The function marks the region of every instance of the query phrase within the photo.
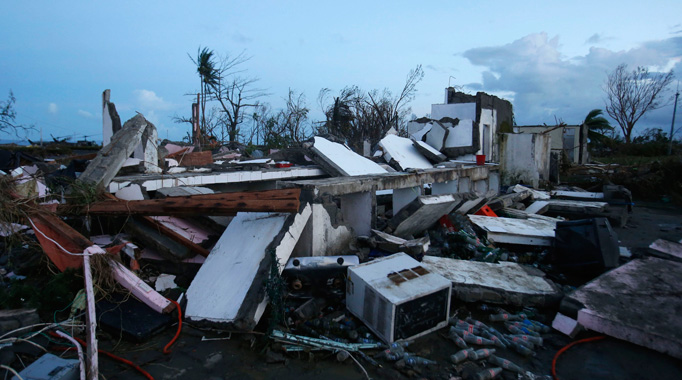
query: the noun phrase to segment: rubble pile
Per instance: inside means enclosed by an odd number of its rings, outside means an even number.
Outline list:
[[[474,133],[478,128],[473,121],[429,122],[418,142],[390,134],[380,142],[374,159],[356,154],[343,145],[318,136],[296,149],[249,154],[243,146],[223,146],[208,150],[166,142],[157,147],[155,127],[139,113],[120,128],[94,158],[61,165],[54,161],[24,165],[15,159],[1,175],[0,230],[4,238],[0,260],[2,282],[0,350],[3,368],[26,375],[40,366],[69,369],[69,376],[98,377],[97,343],[110,335],[135,342],[146,342],[164,331],[177,331],[167,346],[148,348],[168,355],[184,328],[259,334],[268,363],[279,363],[317,353],[322,361],[357,367],[358,376],[483,379],[549,379],[551,358],[571,339],[597,332],[682,358],[681,323],[673,306],[662,327],[654,323],[643,330],[636,324],[662,303],[675,306],[673,279],[682,273],[680,244],[663,240],[651,243],[658,258],[629,255],[620,245],[613,227],[625,227],[633,210],[633,198],[626,187],[607,185],[598,193],[572,187],[554,187],[547,191],[514,184],[503,186],[497,164],[447,160],[447,154],[476,152],[479,146],[456,148],[448,136]],[[632,306],[626,310],[603,301],[605,292],[623,290]],[[17,348],[22,341],[45,349],[30,355]],[[67,362],[46,352],[72,349]],[[148,364],[135,369],[150,379]],[[652,280],[656,267],[666,274]],[[23,369],[16,358],[31,364]],[[656,293],[659,301],[646,295]]]

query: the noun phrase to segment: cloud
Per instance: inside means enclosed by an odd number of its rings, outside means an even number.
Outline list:
[[[161,110],[168,110],[172,108],[172,104],[165,101],[161,97],[157,96],[154,91],[143,89],[138,90],[134,90],[133,94],[135,97],[135,103],[136,107],[146,111]]]
[[[56,103],[49,103],[47,109],[50,114],[56,114],[58,111],[58,107]]]
[[[87,111],[79,109],[77,112],[78,114],[79,115],[85,118],[94,118],[95,116],[91,113]]]
[[[514,114],[518,125],[553,123],[555,116],[570,124],[578,124],[591,109],[604,107],[602,86],[608,73],[623,62],[633,68],[640,65],[652,68],[675,68],[676,73],[682,69],[682,37],[674,37],[662,40],[648,42],[625,51],[613,51],[603,48],[591,47],[586,55],[568,58],[561,54],[558,35],[551,38],[545,33],[534,33],[502,46],[476,48],[465,51],[462,55],[473,64],[485,68],[480,82],[471,84],[467,87],[473,90],[481,90],[491,93],[505,93],[513,95]],[[640,121],[636,129],[640,130],[648,125],[669,124],[669,117],[655,112]]]
[[[599,35],[601,34],[596,33],[587,39],[585,43],[588,44],[597,44],[603,41],[603,37]]]

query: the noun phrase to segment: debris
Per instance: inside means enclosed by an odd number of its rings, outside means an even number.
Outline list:
[[[552,323],[553,328],[570,337],[573,338],[581,331],[583,330],[581,325],[574,319],[567,316],[559,312],[556,315]]]
[[[109,183],[116,175],[127,158],[132,154],[139,143],[146,128],[155,128],[151,123],[146,120],[142,114],[138,114],[126,122],[121,130],[116,133],[112,138],[112,142],[101,149],[95,159],[90,162],[86,169],[80,176],[78,180],[82,182],[91,183],[97,186],[102,186],[106,187]]]
[[[658,239],[649,245],[649,248],[655,252],[655,254],[660,256],[678,261],[682,261],[682,244],[673,242],[666,240],[662,239]]]
[[[322,137],[316,136],[311,150],[320,158],[320,164],[330,169],[334,174],[344,176],[351,176],[387,173],[385,169],[372,161],[357,154],[346,147],[340,144],[332,142]]]
[[[381,249],[391,253],[404,252],[416,259],[420,261],[424,254],[427,252],[430,245],[430,240],[428,235],[418,239],[408,240],[404,239],[376,230],[372,230],[372,234],[374,235],[376,242],[376,246]]]
[[[510,262],[501,262],[497,264],[452,259],[426,255],[421,263],[428,269],[439,274],[452,281],[452,294],[454,299],[466,302],[484,302],[522,306],[548,307],[558,304],[562,296],[561,292],[554,283],[544,277],[544,273],[537,269]]]
[[[155,291],[162,292],[169,289],[173,289],[177,287],[177,285],[175,282],[176,276],[169,274],[160,274],[157,278],[155,282]]]
[[[525,186],[517,184],[509,189],[512,191],[518,193],[523,192],[527,192],[525,191],[531,192],[532,195],[534,200],[549,200],[551,197],[549,193],[548,192],[536,190],[532,188],[529,188]]]
[[[604,271],[618,266],[619,254],[618,239],[606,218],[596,218],[592,219],[560,222],[556,222],[556,236],[552,261],[561,270],[579,273],[583,275],[598,274]]]
[[[97,317],[98,325],[116,336],[121,336],[133,342],[143,342],[158,333],[170,326],[177,319],[173,318],[168,314],[160,314],[143,303],[132,297],[128,297],[119,293],[114,293],[96,303]]]
[[[682,263],[656,258],[646,258],[633,260],[596,278],[568,295],[561,304],[561,312],[567,315],[577,315],[578,323],[588,329],[637,344],[682,359],[682,321],[679,317],[679,279],[682,275]]]
[[[425,157],[429,160],[434,163],[440,163],[446,160],[447,158],[445,155],[428,144],[420,140],[413,140],[413,144],[417,150],[419,152]]]
[[[406,238],[410,236],[414,236],[429,228],[437,222],[439,218],[450,213],[459,203],[460,199],[453,195],[437,195],[433,196],[420,196],[408,204],[404,207],[388,221],[388,225],[393,234],[399,237]]]
[[[539,246],[551,246],[554,239],[556,223],[540,219],[517,219],[498,217],[492,217],[473,215],[469,215],[469,219],[476,225],[485,231],[488,239],[497,243],[517,244]]]
[[[527,214],[542,214],[547,211],[550,207],[550,202],[546,201],[535,201],[529,206],[524,210]]]
[[[596,212],[601,212],[605,211],[609,204],[605,202],[588,202],[584,201],[562,200],[557,200],[553,199],[548,201],[550,211],[561,212],[565,211],[579,213],[584,213],[588,214]]]
[[[298,257],[290,258],[287,262],[282,271],[282,277],[286,279],[292,295],[297,295],[301,293],[307,296],[320,297],[333,295],[344,296],[345,288],[345,280],[347,268],[359,264],[360,262],[358,257],[353,255],[347,255],[343,256],[332,256]]]
[[[183,153],[174,155],[165,156],[168,158],[172,158],[177,159],[178,165],[183,167],[200,166],[204,166],[209,165],[213,163],[213,159],[211,151],[204,151],[200,152]]]
[[[348,268],[346,303],[348,310],[362,320],[379,338],[388,343],[398,340],[409,340],[443,327],[447,325],[451,293],[451,285],[450,281],[420,265],[420,263],[404,253],[399,253]]]
[[[11,309],[9,310],[0,310],[0,332],[4,333],[18,329],[22,327],[33,325],[40,322],[36,309]]]
[[[64,359],[48,353],[46,353],[19,373],[19,377],[13,377],[18,379],[45,380],[75,380],[79,378],[79,369],[80,364],[79,360],[69,359]]]
[[[417,149],[413,144],[412,140],[394,135],[387,135],[377,144],[384,153],[384,158],[389,164],[395,161],[395,165],[400,171],[405,171],[410,168],[415,169],[433,168],[433,166]]]
[[[261,291],[270,269],[272,250],[282,268],[291,254],[311,214],[311,207],[307,204],[301,213],[292,215],[275,213],[238,213],[217,242],[188,289],[187,296],[186,318],[190,320],[232,325],[237,329],[246,330],[252,329],[259,321],[265,308],[265,294]]]

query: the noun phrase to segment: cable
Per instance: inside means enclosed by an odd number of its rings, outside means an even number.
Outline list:
[[[23,379],[19,374],[17,371],[10,367],[5,365],[0,365],[0,368],[6,369],[8,371],[12,372],[19,380],[23,380]]]
[[[155,380],[152,375],[147,372],[143,369],[134,363],[128,360],[110,353],[104,350],[98,349],[97,352],[103,354],[114,360],[128,365],[150,380]],[[66,351],[75,349],[75,347],[55,347],[54,349]],[[77,337],[72,337],[77,341],[84,347],[87,347],[87,343],[81,339]],[[58,336],[55,332],[49,332],[54,336]]]
[[[80,364],[80,380],[86,380],[85,366],[86,366],[83,352],[82,348],[74,338],[67,334],[57,329],[56,334],[61,337],[68,340],[76,347]]]
[[[179,303],[174,300],[170,299],[167,299],[171,302],[176,306],[178,313],[178,328],[175,335],[169,343],[164,347],[163,352],[165,354],[170,354],[171,352],[170,348],[175,342],[179,336],[182,328],[182,312]]]
[[[597,336],[593,337],[587,338],[572,342],[560,349],[555,355],[552,361],[552,365],[551,370],[554,380],[559,380],[559,379],[556,373],[556,366],[557,360],[561,354],[573,346],[577,344],[583,343],[600,340],[605,338],[605,336]]]

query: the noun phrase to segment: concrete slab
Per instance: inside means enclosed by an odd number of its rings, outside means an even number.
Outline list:
[[[552,282],[544,277],[544,273],[538,269],[510,262],[502,262],[498,264],[469,261],[426,255],[421,262],[426,268],[452,281],[452,297],[465,302],[484,302],[507,305],[544,307],[558,304],[561,299],[562,295],[558,287]]]
[[[310,148],[319,158],[321,161],[336,172],[333,174],[344,176],[352,176],[387,173],[387,171],[374,162],[361,156],[347,148],[343,145],[335,143],[321,137],[317,136],[314,139],[314,145]]]
[[[257,324],[265,309],[266,297],[263,288],[269,274],[271,262],[269,251],[274,248],[276,257],[283,268],[299,238],[311,214],[311,206],[307,206],[301,213],[293,215],[278,213],[238,213],[223,234],[198,272],[187,291],[186,318],[193,321],[211,323],[230,326],[242,330],[252,329]]]
[[[659,239],[650,244],[649,248],[661,253],[664,255],[664,258],[670,258],[678,260],[682,260],[682,244],[669,241],[663,239]]]
[[[529,188],[525,186],[517,184],[511,188],[511,191],[519,193],[521,192],[530,191],[532,195],[534,200],[548,200],[551,198],[549,193],[545,191],[536,190],[536,189]]]
[[[540,219],[519,219],[473,215],[469,215],[470,221],[487,232],[487,238],[497,243],[544,246],[551,246],[555,235],[556,222]]]
[[[378,144],[384,153],[384,159],[388,162],[395,161],[400,170],[405,171],[410,168],[417,169],[433,168],[433,166],[429,160],[421,154],[413,144],[412,140],[394,135],[386,135]]]
[[[682,359],[682,321],[680,305],[679,279],[682,278],[682,263],[656,258],[635,259],[602,275],[586,284],[567,296],[562,303],[562,312],[569,315],[577,308],[577,321],[585,328],[637,344]]]
[[[550,203],[546,201],[535,201],[529,206],[525,209],[525,212],[529,214],[541,214],[548,210],[550,205]]]
[[[574,212],[581,212],[585,213],[594,212],[603,212],[608,207],[608,203],[604,202],[577,201],[573,200],[562,200],[552,199],[547,201],[549,204],[549,210],[557,212],[565,211]]]
[[[391,229],[393,235],[404,238],[417,235],[435,224],[439,218],[450,213],[460,202],[460,198],[452,194],[445,194],[447,195],[421,196],[408,204],[399,212],[394,215],[392,219],[388,221],[388,225]]]
[[[443,154],[423,141],[415,140],[413,144],[417,150],[429,160],[435,163],[439,163],[444,161],[448,158]]]
[[[425,139],[424,141],[435,149],[439,151],[444,147],[444,142],[447,137],[448,131],[446,127],[442,124],[436,121],[425,135]]]

